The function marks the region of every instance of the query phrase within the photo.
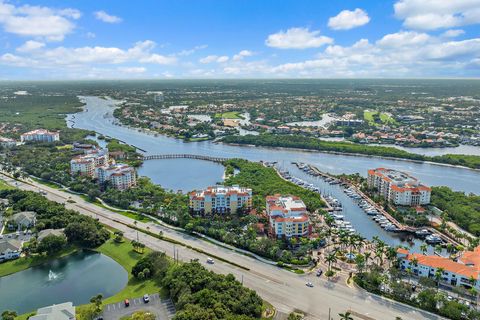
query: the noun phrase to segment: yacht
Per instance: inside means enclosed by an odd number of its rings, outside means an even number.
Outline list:
[[[428,235],[425,240],[428,244],[439,244],[443,242],[442,238],[440,236],[433,234],[432,235]]]

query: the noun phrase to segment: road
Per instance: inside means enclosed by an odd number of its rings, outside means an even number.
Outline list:
[[[138,222],[137,227],[156,233],[163,231],[164,236],[210,253],[250,269],[246,270],[225,262],[217,261],[213,264],[205,264],[207,256],[196,251],[161,240],[130,228],[124,224],[133,225],[134,220],[109,210],[97,206],[84,200],[78,196],[34,182],[25,183],[0,174],[0,178],[4,180],[11,185],[24,190],[37,191],[43,190],[49,200],[64,203],[67,208],[75,210],[82,214],[98,218],[100,222],[124,232],[124,236],[129,239],[138,239],[148,247],[156,250],[165,252],[172,257],[176,251],[180,260],[187,261],[197,258],[209,269],[217,273],[227,274],[231,273],[246,286],[254,290],[264,299],[269,302],[281,312],[288,313],[296,309],[301,310],[307,314],[307,319],[328,319],[329,310],[334,320],[341,313],[350,310],[356,314],[355,318],[364,319],[393,320],[397,317],[404,319],[443,319],[443,318],[400,303],[370,294],[362,290],[350,287],[343,283],[336,283],[328,281],[323,277],[317,278],[314,274],[298,275],[283,269],[265,263],[187,234],[151,222],[147,223]],[[305,285],[307,281],[313,282],[314,287],[310,288]]]

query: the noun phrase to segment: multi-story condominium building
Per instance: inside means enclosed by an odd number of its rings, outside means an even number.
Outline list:
[[[109,182],[113,188],[120,190],[125,190],[131,187],[136,185],[136,173],[135,169],[125,164],[112,164],[108,166],[101,166],[96,168],[99,183],[104,183]]]
[[[304,203],[300,198],[292,196],[286,196],[276,195],[266,197],[266,211],[269,217],[270,228],[271,232],[278,238],[285,237],[287,238],[296,237],[308,236],[312,230],[309,218],[307,214],[307,209]]]
[[[36,142],[50,142],[59,141],[59,132],[51,132],[47,130],[43,129],[38,129],[22,134],[21,137],[21,142],[33,141]]]
[[[3,137],[0,137],[0,146],[5,147],[11,147],[16,146],[16,141],[12,139]]]
[[[249,211],[252,207],[252,189],[239,187],[240,186],[213,186],[206,189],[207,190],[193,191],[189,195],[189,204],[190,210],[194,213],[208,214],[215,213],[236,213],[240,211]]]
[[[414,274],[420,277],[436,278],[437,270],[441,269],[441,277],[442,281],[453,286],[460,286],[468,288],[474,287],[477,291],[480,290],[480,283],[479,279],[480,271],[480,246],[471,251],[466,251],[455,261],[444,257],[433,255],[426,255],[415,253],[411,253],[407,250],[401,248],[397,249],[397,256],[400,262],[400,267],[402,270],[411,269]]]
[[[422,184],[415,178],[403,172],[385,168],[369,169],[368,174],[367,183],[369,188],[376,188],[379,194],[386,199],[397,205],[415,206],[430,204],[431,190],[432,189]]]
[[[102,166],[107,166],[109,162],[109,154],[108,149],[91,149],[85,150],[85,154],[73,158],[70,162],[70,174],[78,174],[88,176],[93,178],[97,178],[97,167]]]

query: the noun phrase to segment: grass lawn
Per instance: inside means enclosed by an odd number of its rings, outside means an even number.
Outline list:
[[[52,255],[48,256],[36,256],[26,257],[14,260],[4,262],[0,264],[0,277],[15,273],[24,270],[44,263],[50,260],[68,255],[73,253],[78,249],[72,246],[65,249],[58,253],[53,256]]]
[[[215,118],[230,119],[244,119],[239,112],[232,111],[230,112],[220,113],[216,113],[215,116]]]
[[[5,181],[1,180],[0,181],[0,190],[12,189],[14,188],[10,186],[5,183]]]
[[[104,300],[104,304],[108,304],[122,301],[127,298],[132,299],[130,298],[140,297],[147,293],[152,294],[160,291],[161,295],[165,295],[158,284],[153,280],[140,281],[134,278],[131,273],[131,270],[138,260],[151,251],[150,249],[145,248],[143,255],[134,251],[129,241],[126,241],[122,243],[117,243],[112,239],[95,250],[106,255],[113,259],[127,270],[129,279],[126,287],[121,291],[115,295]]]
[[[378,111],[364,111],[364,120],[368,122],[370,124],[369,125],[373,126],[377,124],[374,117],[378,116],[382,124],[396,124],[396,121],[389,115],[385,113],[380,113],[380,115]]]

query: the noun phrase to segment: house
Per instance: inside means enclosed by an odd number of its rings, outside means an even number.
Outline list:
[[[440,277],[443,282],[453,286],[461,286],[468,289],[474,287],[477,291],[480,290],[480,283],[479,279],[480,273],[480,246],[471,251],[466,251],[455,261],[445,257],[433,255],[426,255],[415,253],[411,253],[407,250],[402,248],[397,249],[397,257],[400,263],[400,268],[403,270],[411,269],[415,276],[422,277],[436,278],[438,269],[441,271]]]
[[[65,236],[63,230],[64,229],[45,229],[38,232],[37,238],[38,242],[42,241],[45,237],[52,235],[57,236]]]
[[[66,302],[61,304],[44,307],[37,310],[36,315],[29,318],[31,320],[75,320],[75,308],[71,302]]]
[[[13,215],[10,220],[8,225],[9,229],[15,229],[13,228],[24,229],[31,228],[35,226],[36,222],[36,213],[31,211],[23,211],[25,212],[20,212]]]
[[[19,258],[21,253],[22,246],[22,242],[19,241],[15,239],[0,239],[0,262],[2,261],[14,259]]]

